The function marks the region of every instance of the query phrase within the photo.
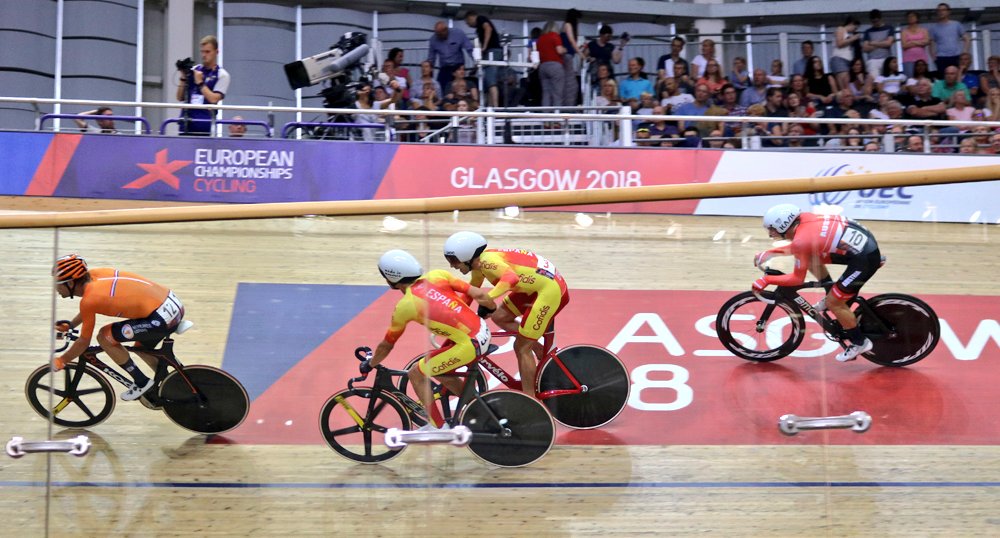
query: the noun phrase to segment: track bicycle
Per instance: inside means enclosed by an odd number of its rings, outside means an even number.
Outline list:
[[[629,372],[619,358],[607,349],[587,344],[578,344],[559,349],[554,344],[554,332],[550,329],[543,337],[543,351],[544,359],[540,361],[537,371],[535,391],[537,397],[549,410],[556,421],[565,426],[577,429],[593,429],[609,423],[621,413],[628,401],[630,390]],[[479,360],[479,367],[486,370],[507,387],[514,390],[522,391],[522,382],[495,362],[494,358],[488,355]],[[496,331],[491,333],[492,338],[517,337],[517,332]],[[408,380],[404,377],[400,379],[399,390],[406,392]],[[424,356],[420,355],[406,365],[407,370]],[[480,377],[482,384],[481,390],[485,391],[485,377]],[[434,384],[435,395],[439,390],[438,384]],[[457,371],[455,375],[468,375]]]
[[[249,397],[244,387],[236,378],[220,369],[204,365],[184,366],[173,352],[174,339],[168,335],[157,349],[148,349],[129,345],[125,348],[134,353],[139,352],[158,359],[152,387],[139,400],[150,409],[161,409],[174,422],[185,429],[204,434],[218,434],[234,429],[244,421],[249,412]],[[110,379],[130,388],[132,381],[98,357],[104,350],[99,346],[93,346],[59,372],[52,372],[49,365],[40,366],[30,374],[25,386],[25,394],[30,405],[37,413],[61,426],[73,428],[84,428],[96,425],[107,419],[115,408],[117,397]],[[57,333],[57,337],[66,343],[55,352],[63,351],[78,338],[78,330],[73,330],[66,333]],[[173,334],[181,334],[194,324],[185,319]]]
[[[815,320],[823,330],[826,337],[844,348],[848,345],[846,332],[831,312],[815,310],[811,304],[797,292],[802,289],[819,288],[830,290],[818,282],[807,282],[797,286],[779,286],[774,292],[766,291],[759,295],[749,291],[734,296],[721,307],[716,319],[716,328],[720,342],[732,353],[744,359],[759,362],[768,362],[780,359],[792,353],[802,342],[805,334],[805,314]],[[940,325],[937,315],[930,306],[913,296],[889,292],[867,299],[857,296],[847,302],[856,314],[862,333],[874,343],[872,350],[863,354],[866,359],[878,365],[900,367],[916,363],[932,352],[940,339]],[[782,275],[781,271],[768,268],[765,273],[771,275]]]
[[[481,392],[483,373],[477,368],[469,368],[454,413],[445,396],[438,399],[446,424],[451,427],[463,425],[473,432],[468,447],[478,458],[497,466],[514,467],[529,465],[546,455],[555,441],[555,424],[549,411],[538,401],[519,391],[505,390]],[[407,370],[395,370],[379,365],[374,368],[375,377],[371,387],[354,386],[367,379],[370,373],[350,379],[347,388],[331,396],[321,408],[319,419],[321,433],[330,447],[340,455],[353,461],[369,464],[385,462],[399,455],[403,450],[387,448],[384,437],[390,428],[406,430],[428,424],[427,414],[420,403],[399,389],[395,378],[408,376]],[[360,347],[355,350],[355,357],[362,361],[369,357],[370,348]],[[492,345],[480,359],[497,348]]]

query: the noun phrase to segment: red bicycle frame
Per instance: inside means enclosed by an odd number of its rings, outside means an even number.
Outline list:
[[[538,372],[548,361],[554,361],[563,372],[573,385],[573,389],[565,389],[549,390],[538,393],[537,397],[542,400],[569,394],[579,394],[583,392],[582,386],[557,356],[559,350],[554,344],[554,332],[544,333],[543,358],[539,362]],[[479,359],[480,364],[503,384],[514,390],[523,390],[523,381],[517,380],[488,356],[484,356]],[[504,331],[491,332],[491,337],[495,338],[502,337],[516,337],[519,333]]]

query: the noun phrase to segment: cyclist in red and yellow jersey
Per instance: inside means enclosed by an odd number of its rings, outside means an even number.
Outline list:
[[[488,349],[490,341],[490,332],[486,323],[460,298],[459,294],[468,295],[485,307],[492,309],[494,304],[486,292],[455,277],[445,270],[432,270],[424,275],[418,260],[403,250],[391,250],[382,255],[378,264],[380,272],[391,288],[401,291],[404,296],[397,304],[393,312],[391,324],[383,340],[376,348],[372,357],[361,364],[360,369],[364,375],[388,356],[409,322],[421,323],[431,332],[448,340],[444,346],[427,354],[409,369],[409,378],[431,421],[424,429],[441,427],[444,423],[440,410],[435,406],[430,378],[453,371],[472,362]],[[460,392],[460,380],[452,378],[441,378],[442,383],[456,395]]]
[[[451,235],[444,245],[444,253],[451,266],[465,274],[471,273],[470,285],[479,286],[486,279],[495,286],[489,293],[491,300],[506,294],[502,305],[492,317],[495,323],[504,330],[517,333],[514,346],[518,361],[523,391],[534,396],[537,362],[543,358],[538,340],[549,328],[554,318],[570,301],[566,282],[550,261],[530,251],[517,249],[486,249],[487,242],[482,236],[473,232],[463,231]],[[520,325],[515,319],[521,317]]]
[[[794,286],[804,282],[807,271],[813,274],[830,290],[827,296],[813,307],[818,310],[829,309],[836,317],[847,334],[850,343],[835,359],[841,362],[855,360],[857,356],[871,350],[873,343],[861,333],[855,314],[847,304],[880,267],[883,261],[877,242],[871,232],[859,223],[838,215],[821,215],[801,211],[796,205],[780,204],[769,209],[764,217],[764,225],[773,239],[790,239],[791,243],[756,254],[755,263],[759,268],[773,256],[793,255],[795,259],[794,273],[785,275],[766,275],[753,283],[752,290],[759,292],[769,285]],[[845,271],[835,283],[825,267],[827,263],[847,265]]]
[[[120,396],[127,401],[136,400],[152,387],[153,381],[136,366],[120,342],[134,342],[140,347],[152,349],[161,340],[173,332],[183,318],[184,308],[179,299],[167,288],[139,275],[110,268],[88,269],[86,262],[75,253],[58,259],[53,270],[56,290],[64,298],[81,297],[79,313],[70,321],[56,322],[56,330],[66,331],[81,325],[80,336],[65,353],[54,360],[53,368],[58,371],[81,355],[89,346],[94,333],[97,314],[128,319],[103,326],[97,333],[97,341],[106,353],[132,376],[135,383]],[[139,354],[154,369],[157,359]]]

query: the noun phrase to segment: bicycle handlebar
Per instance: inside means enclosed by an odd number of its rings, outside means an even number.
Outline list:
[[[63,340],[64,342],[62,346],[54,350],[55,354],[63,351],[70,347],[71,343],[79,339],[79,330],[75,329],[71,329],[64,332],[60,331],[56,331],[56,341]]]

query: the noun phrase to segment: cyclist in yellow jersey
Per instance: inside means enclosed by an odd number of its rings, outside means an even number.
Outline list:
[[[518,249],[486,249],[487,242],[482,236],[473,232],[463,231],[451,235],[445,243],[444,253],[452,268],[471,275],[470,284],[478,287],[486,279],[495,286],[489,292],[489,298],[494,299],[506,294],[502,305],[492,317],[495,323],[504,330],[517,333],[514,345],[522,381],[522,391],[535,396],[537,363],[541,358],[542,347],[537,341],[549,328],[554,318],[569,302],[569,295],[566,283],[552,262],[530,251]],[[521,317],[520,323],[515,319]]]
[[[464,294],[476,300],[485,308],[492,309],[494,304],[486,292],[455,277],[445,270],[432,270],[424,275],[418,260],[403,250],[390,250],[381,257],[378,264],[380,272],[391,288],[401,291],[404,296],[397,304],[393,312],[391,324],[383,340],[376,348],[372,357],[360,364],[361,373],[366,374],[388,356],[409,322],[421,323],[431,332],[448,340],[444,346],[427,354],[409,369],[409,378],[431,421],[423,430],[441,426],[444,422],[439,409],[433,405],[434,401],[430,378],[453,371],[472,362],[488,349],[490,341],[490,332],[485,321],[472,311],[458,294]],[[440,378],[441,382],[456,395],[460,392],[461,382],[454,378]]]

